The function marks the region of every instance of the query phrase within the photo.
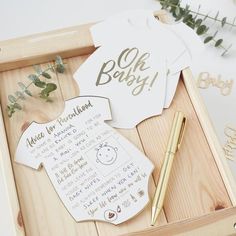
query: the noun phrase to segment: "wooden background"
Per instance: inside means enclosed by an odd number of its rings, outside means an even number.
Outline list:
[[[170,109],[164,111],[162,116],[151,118],[141,123],[134,130],[118,130],[132,142],[152,160],[156,167],[150,182],[150,196],[153,196],[164,154],[168,135],[175,110],[184,111],[188,118],[188,125],[181,149],[175,160],[163,211],[157,222],[157,227],[150,228],[150,205],[136,217],[122,225],[116,226],[99,222],[90,222],[76,223],[66,210],[52,186],[48,177],[43,169],[36,171],[24,166],[14,163],[14,155],[17,143],[22,132],[31,121],[47,122],[58,116],[63,110],[65,100],[79,95],[79,89],[72,78],[73,73],[89,55],[77,56],[92,53],[94,48],[89,30],[90,25],[77,26],[31,36],[0,42],[0,97],[2,114],[0,109],[0,163],[3,168],[5,177],[5,184],[8,191],[10,207],[15,235],[22,235],[26,234],[31,236],[66,235],[118,235],[123,234],[152,236],[157,235],[233,235],[236,231],[234,227],[234,217],[236,209],[231,207],[236,204],[236,191],[235,184],[226,162],[222,157],[223,153],[192,78],[189,70],[183,70],[184,79],[180,81],[175,98]],[[18,113],[13,118],[9,119],[6,114],[7,95],[16,91],[18,81],[27,82],[26,77],[33,72],[32,67],[25,67],[33,64],[45,62],[52,59],[58,54],[67,59],[67,70],[65,74],[54,76],[53,81],[57,84],[59,89],[53,94],[53,103],[46,103],[34,97],[28,99],[24,104],[23,111]],[[164,11],[154,13],[163,21],[168,21]],[[38,92],[36,88],[33,93],[37,96]],[[10,158],[12,163],[13,173],[11,169]],[[14,177],[16,182],[17,192],[15,188]],[[179,220],[184,220],[177,223],[172,223]]]
[[[12,163],[23,220],[17,222],[23,229],[23,223],[27,235],[33,236],[40,235],[46,236],[53,235],[79,235],[83,236],[90,235],[118,235],[150,228],[150,204],[146,209],[133,219],[118,226],[100,222],[90,222],[76,223],[60,200],[43,168],[37,171],[18,164],[14,162],[14,154],[20,135],[31,121],[47,122],[57,117],[63,110],[65,100],[79,95],[79,88],[71,76],[82,63],[88,57],[84,55],[64,60],[67,64],[65,74],[56,74],[52,79],[58,86],[57,91],[53,93],[53,103],[46,103],[34,97],[29,97],[23,104],[23,111],[17,112],[10,120],[5,112],[8,94],[14,93],[17,88],[17,81],[27,82],[27,76],[33,72],[32,66],[0,73],[0,95],[7,138],[12,159]],[[220,173],[194,109],[182,80],[178,86],[177,92],[172,104],[161,116],[151,118],[139,124],[134,130],[118,130],[149,157],[156,167],[150,182],[150,196],[153,196],[162,162],[173,117],[176,110],[181,110],[186,114],[188,121],[186,132],[181,148],[175,159],[163,211],[158,219],[157,226],[183,219],[191,218],[225,208],[232,207],[232,203],[228,194]],[[34,89],[34,96],[38,93],[38,89]]]

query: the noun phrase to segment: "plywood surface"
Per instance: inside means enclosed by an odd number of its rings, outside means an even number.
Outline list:
[[[26,234],[31,236],[42,235],[46,236],[49,235],[84,235],[117,235],[124,234],[149,228],[150,222],[150,205],[141,213],[131,220],[119,226],[114,226],[106,223],[96,222],[76,223],[66,210],[56,193],[48,177],[43,169],[36,171],[24,166],[15,163],[13,158],[17,143],[22,132],[27,125],[34,120],[38,122],[47,122],[58,116],[63,110],[65,100],[79,95],[79,88],[72,78],[73,73],[83,62],[87,56],[81,56],[72,58],[66,60],[67,66],[66,74],[55,75],[53,79],[57,84],[59,89],[53,95],[53,103],[47,103],[35,98],[28,98],[24,103],[24,111],[16,113],[10,120],[5,112],[7,101],[7,95],[14,92],[17,87],[17,81],[27,81],[27,75],[32,72],[32,68],[28,67],[24,68],[0,73],[0,93],[2,104],[4,121],[8,139],[12,162],[25,228]],[[182,80],[181,80],[178,87],[177,92],[172,105],[170,109],[165,110],[162,116],[153,117],[141,123],[134,130],[118,130],[147,155],[155,165],[155,170],[152,178],[150,182],[150,195],[152,196],[157,182],[173,117],[175,110],[181,110],[188,116],[188,125],[181,149],[175,159],[163,211],[158,220],[157,225],[164,225],[168,222],[190,218],[213,212],[219,209],[231,207],[232,205],[231,201],[203,131],[187,93]],[[36,88],[34,95],[38,93]]]

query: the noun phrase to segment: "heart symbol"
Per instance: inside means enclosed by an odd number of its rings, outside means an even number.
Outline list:
[[[104,218],[108,221],[113,221],[117,219],[117,213],[114,211],[110,209],[108,211],[107,209],[104,213]]]
[[[116,215],[114,213],[110,212],[109,211],[108,218],[111,219]]]

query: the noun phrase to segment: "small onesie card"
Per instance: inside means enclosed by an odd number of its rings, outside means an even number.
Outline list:
[[[93,40],[96,47],[99,47],[82,65],[73,76],[79,85],[81,94],[90,94],[109,98],[111,105],[113,118],[108,124],[118,128],[132,128],[145,119],[149,117],[161,114],[164,107],[169,106],[173,97],[175,92],[180,71],[188,66],[189,58],[185,45],[172,31],[166,28],[164,24],[155,19],[151,11],[137,10],[121,14],[110,18],[103,22],[94,25],[91,29]],[[176,80],[167,84],[167,76]],[[168,97],[166,93],[168,84]]]
[[[96,220],[109,222],[116,225],[126,221],[140,212],[147,204],[149,200],[148,191],[148,181],[154,166],[139,150],[126,139],[103,121],[111,119],[109,100],[106,98],[91,96],[82,96],[66,101],[64,112],[56,119],[50,122],[43,124],[33,122],[25,131],[20,138],[15,157],[16,162],[38,169],[40,165],[43,165],[57,193],[67,209],[76,221]]]

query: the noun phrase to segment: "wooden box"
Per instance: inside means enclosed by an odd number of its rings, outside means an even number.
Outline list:
[[[183,71],[173,103],[161,116],[149,118],[138,125],[134,130],[118,130],[148,156],[156,166],[150,181],[150,197],[153,195],[162,163],[168,136],[174,112],[181,109],[188,117],[188,125],[181,149],[175,160],[162,214],[161,214],[155,227],[150,227],[150,204],[137,216],[127,222],[117,226],[100,222],[90,222],[76,223],[66,209],[57,195],[43,168],[37,171],[13,162],[17,143],[22,132],[29,123],[34,120],[38,122],[47,122],[54,118],[63,111],[65,100],[79,95],[79,89],[72,76],[75,71],[94,50],[89,30],[90,25],[84,25],[22,38],[0,42],[0,97],[1,101],[0,128],[0,165],[4,175],[4,179],[8,193],[10,204],[9,210],[12,214],[12,227],[17,235],[43,236],[54,235],[72,236],[77,235],[85,236],[90,235],[118,235],[122,234],[135,235],[169,235],[177,234],[184,235],[226,235],[236,233],[234,226],[234,217],[236,210],[233,206],[236,202],[236,186],[230,172],[206,111],[196,88],[189,69]],[[39,63],[45,63],[53,59],[57,55],[62,56],[67,64],[65,74],[56,74],[53,79],[59,88],[53,95],[53,103],[46,103],[34,97],[27,98],[22,111],[8,118],[6,111],[7,96],[15,91],[19,81],[26,81],[28,76],[33,70],[31,65]]]

